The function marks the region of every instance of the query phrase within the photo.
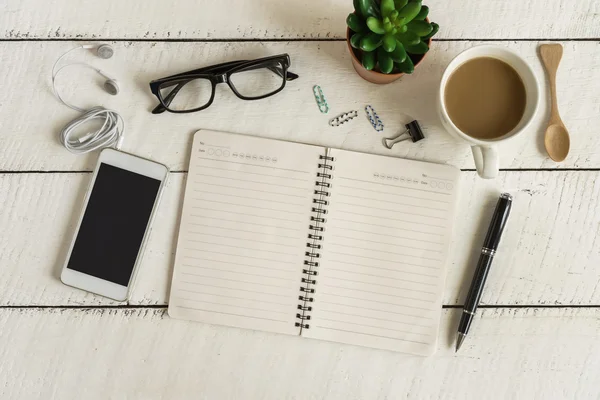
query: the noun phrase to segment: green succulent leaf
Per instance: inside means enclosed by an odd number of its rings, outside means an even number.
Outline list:
[[[346,20],[347,26],[353,31],[357,33],[364,33],[368,31],[367,25],[366,24],[357,14],[353,13],[349,14]]]
[[[388,22],[384,22],[384,29],[386,33],[390,33],[394,27],[390,21],[386,21]]]
[[[403,25],[399,27],[398,30],[399,33],[403,33],[407,32],[408,28],[406,25]]]
[[[380,8],[382,16],[387,17],[391,16],[391,14],[395,9],[395,5],[393,0],[381,0]]]
[[[376,61],[375,52],[376,51],[372,51],[370,52],[363,52],[362,57],[362,64],[364,68],[368,70],[372,70],[375,66]]]
[[[423,41],[427,41],[431,38],[437,33],[439,29],[439,25],[436,23],[433,22],[431,23],[432,27],[432,31],[427,35],[423,37],[422,38]]]
[[[363,37],[364,37],[363,34],[359,33],[355,33],[350,39],[350,43],[353,48],[360,49],[360,43]]]
[[[370,52],[373,51],[379,47],[382,43],[382,36],[375,33],[368,33],[368,34],[364,36],[361,40],[360,45],[360,49],[366,52]]]
[[[408,53],[420,55],[421,54],[425,54],[429,49],[428,45],[425,42],[421,41],[418,44],[405,46],[405,48]]]
[[[403,7],[399,12],[399,16],[406,18],[407,23],[413,20],[419,13],[421,9],[422,5],[422,4],[421,0],[417,0],[409,2],[405,7]]]
[[[396,42],[397,42],[393,35],[389,34],[388,34],[383,37],[382,42],[382,48],[387,52],[393,52],[396,47]]]
[[[377,34],[384,34],[385,32],[384,25],[382,21],[374,17],[368,17],[366,23],[369,29],[373,32]]]
[[[382,73],[389,74],[393,69],[394,63],[390,56],[383,48],[379,48],[377,51],[377,56],[378,60],[379,68]]]
[[[396,66],[398,69],[400,71],[407,74],[412,74],[414,71],[414,65],[410,57],[407,56],[404,61],[400,63],[396,63]]]
[[[395,26],[398,27],[405,25],[405,18],[403,17],[398,17],[394,23]]]
[[[356,14],[363,19],[365,19],[365,15],[362,12],[360,5],[360,0],[353,0],[353,4],[354,8]]]
[[[381,16],[379,6],[375,0],[354,0],[355,8],[364,19],[369,17],[373,17],[380,18]]]
[[[415,20],[424,20],[427,18],[429,11],[429,7],[425,6],[422,6],[420,11],[414,19]]]
[[[408,4],[408,0],[394,0],[395,8],[398,12],[399,11],[403,8]]]
[[[419,43],[420,41],[420,37],[416,34],[415,33],[410,31],[405,31],[407,32],[399,33],[395,36],[399,41],[403,43],[405,47],[409,45],[415,45]]]
[[[390,58],[391,56],[392,60],[398,63],[402,63],[407,58],[407,54],[401,42],[397,41],[396,42],[396,46],[394,50],[390,53]]]
[[[408,29],[408,31],[410,31],[421,37],[425,36],[432,32],[433,28],[433,26],[429,23],[425,21],[413,20],[406,25]]]

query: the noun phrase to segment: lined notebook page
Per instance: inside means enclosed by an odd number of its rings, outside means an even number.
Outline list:
[[[223,325],[298,335],[300,330],[295,324],[306,242],[319,156],[326,150],[319,147],[211,131],[198,131],[194,138],[181,221],[169,306],[169,316]]]
[[[330,154],[335,158],[331,192],[314,302],[309,329],[303,330],[302,336],[428,356],[435,351],[441,311],[445,269],[455,205],[459,170],[448,166],[350,152],[333,149]]]

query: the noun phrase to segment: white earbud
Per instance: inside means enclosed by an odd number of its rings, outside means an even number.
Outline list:
[[[114,53],[114,52],[113,48],[109,45],[108,44],[104,44],[99,46],[97,50],[97,54],[100,58],[104,59],[108,59],[112,57]]]
[[[97,47],[97,56],[103,59],[108,59],[112,57],[114,53],[114,50],[111,45],[107,44],[103,44]],[[96,47],[95,45],[83,45],[78,48],[88,49],[92,49]]]
[[[97,72],[107,79],[104,83],[103,86],[106,91],[110,94],[113,95],[117,95],[119,92],[119,88],[117,80],[109,76],[101,70],[97,70]]]
[[[112,79],[110,79],[105,82],[103,86],[106,91],[110,94],[113,95],[117,95],[119,92],[119,87],[116,80]]]

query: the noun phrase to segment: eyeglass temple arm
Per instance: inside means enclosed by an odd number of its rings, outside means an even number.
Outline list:
[[[166,109],[163,105],[159,103],[151,112],[153,114],[160,114],[165,112],[166,110]]]
[[[222,72],[224,72],[236,66],[244,64],[248,62],[248,60],[241,60],[237,61],[233,61],[207,67],[200,68],[195,70],[189,71],[183,73],[177,74],[164,78],[165,79],[169,79],[189,75],[203,73],[216,73],[222,70],[226,70]],[[274,72],[281,77],[283,77],[283,72],[281,67],[271,66],[267,68]],[[293,80],[298,78],[298,75],[288,71],[288,75],[287,80]],[[246,69],[248,70],[255,69],[264,68],[265,66],[261,64],[257,64]]]
[[[280,67],[272,66],[267,68],[281,77],[284,77],[284,72],[282,68]],[[299,76],[295,74],[288,70],[286,74],[286,80],[289,81],[297,79]]]
[[[187,82],[183,82],[185,83],[178,83],[174,89],[163,99],[163,101],[168,107],[172,101],[177,94],[183,87]],[[158,114],[162,113],[166,111],[166,107],[164,107],[162,103],[158,103],[160,104],[152,110],[152,114]]]
[[[282,67],[278,66],[266,66],[263,64],[255,64],[257,65],[250,66],[246,68],[244,68],[244,71],[265,68],[265,67],[273,72],[279,76],[283,78],[284,76],[284,70]],[[299,76],[298,75],[293,73],[288,70],[286,80],[290,81],[298,78]]]
[[[296,79],[299,78],[299,75],[296,74],[291,72],[288,69],[287,74],[287,81],[291,81]]]
[[[222,69],[227,70],[238,65],[244,64],[248,60],[240,60],[238,61],[233,61],[202,68],[197,69],[177,74],[164,78],[162,79],[167,80],[184,76],[203,73],[213,73],[217,72]]]

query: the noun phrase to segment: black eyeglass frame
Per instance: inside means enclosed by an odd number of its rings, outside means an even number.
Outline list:
[[[190,71],[151,81],[150,86],[151,91],[158,99],[160,104],[152,110],[152,114],[159,114],[165,111],[176,113],[188,113],[200,111],[206,109],[213,103],[217,84],[222,83],[227,83],[236,96],[243,100],[257,100],[272,96],[276,94],[284,89],[287,81],[296,80],[299,76],[287,70],[292,62],[288,54],[282,54],[253,60],[243,60],[227,62]],[[257,68],[267,68],[283,78],[281,87],[270,93],[259,96],[251,97],[240,94],[231,81],[231,75],[241,70],[245,70],[252,69],[253,66]],[[172,85],[166,86],[179,85],[180,82],[189,82],[189,80],[198,78],[206,79],[211,82],[212,90],[211,96],[208,102],[203,106],[188,110],[174,110],[169,108],[170,104],[184,84],[176,87],[164,98],[160,92],[161,87],[166,83],[172,83]]]

